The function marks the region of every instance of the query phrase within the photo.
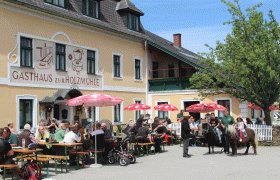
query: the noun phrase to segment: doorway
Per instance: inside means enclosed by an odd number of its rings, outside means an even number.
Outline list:
[[[59,109],[59,105],[57,104],[55,104],[53,110],[53,116],[55,119],[59,119],[59,114],[60,116]]]
[[[188,106],[192,106],[191,105],[200,103],[200,101],[184,101],[184,111],[186,111],[186,109]],[[196,121],[197,120],[201,118],[200,113],[194,113],[190,112],[190,115],[194,117]]]

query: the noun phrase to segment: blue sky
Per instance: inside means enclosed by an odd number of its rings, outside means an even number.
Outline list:
[[[217,40],[223,41],[227,34],[231,32],[231,25],[223,25],[223,22],[231,20],[231,16],[227,10],[228,8],[219,0],[130,0],[138,8],[146,14],[141,17],[141,21],[145,29],[146,29],[170,41],[173,41],[173,33],[182,33],[182,46],[187,49],[193,52],[209,52],[208,49],[204,46],[205,42],[214,48]],[[263,3],[262,7],[257,10],[262,11],[266,19],[269,10],[272,9],[278,23],[280,19],[280,0],[240,0],[239,2],[244,9],[255,5],[259,3]]]

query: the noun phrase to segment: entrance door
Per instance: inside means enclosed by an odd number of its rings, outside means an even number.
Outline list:
[[[60,105],[56,104],[54,106],[53,113],[54,111],[53,117],[56,119],[60,119],[59,117],[60,113],[59,112],[60,108],[59,110],[59,106]]]
[[[188,106],[192,106],[191,105],[200,103],[200,101],[185,101],[184,104],[184,111],[186,111],[186,109]],[[195,119],[196,120],[200,119],[200,113],[191,113],[190,111],[190,115],[194,117]]]

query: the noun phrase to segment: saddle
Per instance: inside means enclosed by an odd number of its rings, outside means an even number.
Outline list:
[[[242,138],[248,137],[247,136],[247,132],[246,134],[245,128],[242,132]],[[239,139],[240,137],[240,135],[239,132],[241,130],[237,129],[236,129],[236,135]]]

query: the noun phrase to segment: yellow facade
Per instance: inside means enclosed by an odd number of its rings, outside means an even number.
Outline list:
[[[37,123],[41,118],[41,114],[44,108],[38,104],[45,96],[51,96],[60,89],[69,89],[69,87],[65,88],[57,87],[48,88],[44,87],[38,87],[31,85],[26,87],[24,83],[15,85],[10,83],[9,75],[10,67],[8,55],[10,54],[10,62],[16,62],[16,55],[19,59],[19,35],[25,34],[31,37],[46,39],[62,43],[60,44],[69,43],[78,46],[92,48],[98,51],[98,66],[100,71],[102,71],[102,80],[104,83],[101,88],[93,90],[80,88],[81,94],[100,93],[116,96],[124,99],[122,108],[134,103],[134,99],[140,100],[146,104],[146,65],[144,41],[134,38],[102,30],[48,15],[30,10],[27,11],[23,9],[17,10],[12,6],[8,8],[0,6],[0,15],[1,19],[0,24],[0,39],[1,43],[0,54],[1,64],[0,79],[1,83],[0,87],[1,97],[1,113],[2,117],[0,121],[0,127],[6,126],[8,121],[14,122],[15,125],[14,129],[17,130],[19,115],[17,96],[33,96],[36,100],[36,115]],[[113,54],[120,54],[122,57],[122,78],[113,78]],[[113,107],[99,107],[99,120],[112,120]],[[134,58],[141,59],[141,80],[134,80]],[[134,118],[134,111],[122,111],[123,116],[121,123],[125,123]],[[84,112],[80,115],[80,119],[86,117]],[[52,38],[57,32],[62,32],[53,39]],[[73,113],[75,116],[75,108]],[[73,117],[68,118],[73,120]]]

